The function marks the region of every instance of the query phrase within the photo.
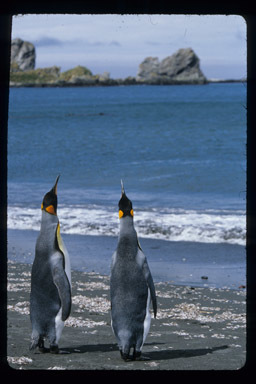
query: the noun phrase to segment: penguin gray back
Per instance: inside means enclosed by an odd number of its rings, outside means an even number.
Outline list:
[[[134,356],[137,357],[141,354],[141,349],[149,329],[150,321],[149,304],[152,299],[155,316],[156,314],[156,298],[153,280],[148,266],[146,258],[139,244],[133,221],[133,212],[132,203],[126,195],[122,184],[122,193],[119,205],[120,231],[116,250],[112,257],[110,284],[111,308],[112,329],[117,339],[122,357],[126,360],[129,355],[130,348],[134,347]]]

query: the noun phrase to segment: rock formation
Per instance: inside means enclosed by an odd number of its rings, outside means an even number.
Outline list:
[[[47,68],[39,68],[35,69],[35,62],[36,54],[34,45],[19,38],[12,40],[11,49],[11,63],[10,86],[19,87],[26,86],[47,87],[70,86],[100,86],[123,85],[150,84],[164,85],[167,84],[205,84],[207,81],[200,68],[200,60],[191,48],[183,49],[179,50],[171,56],[167,57],[161,61],[156,57],[148,57],[140,64],[138,73],[136,78],[130,76],[124,79],[111,79],[109,72],[94,75],[88,68],[80,65],[67,71],[61,73],[60,67],[55,66]]]
[[[33,70],[35,67],[35,58],[36,60],[35,48],[33,44],[29,42],[24,41],[18,38],[17,38],[13,40],[12,39],[11,48],[11,70],[14,71],[22,71]]]
[[[181,49],[172,55],[167,57],[160,62],[157,57],[148,57],[140,64],[136,80],[141,83],[150,84],[203,84],[207,82],[206,78],[203,74],[200,68],[200,60],[191,48]]]
[[[149,83],[153,82],[158,78],[159,61],[157,57],[146,57],[143,62],[140,64],[139,69],[137,76],[137,80],[140,81],[145,82],[149,82]]]

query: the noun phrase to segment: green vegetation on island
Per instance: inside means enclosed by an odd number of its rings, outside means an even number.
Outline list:
[[[51,67],[34,69],[25,71],[20,71],[14,63],[11,67],[10,78],[10,86],[54,86],[77,85],[91,85],[99,80],[100,76],[93,76],[92,72],[87,68],[82,66],[78,66],[74,68],[61,73],[60,67],[55,66]]]
[[[131,85],[138,84],[161,85],[196,84],[206,84],[210,82],[204,75],[200,67],[200,60],[191,48],[183,48],[162,60],[160,60],[156,57],[146,57],[139,66],[136,77],[129,76],[123,79],[111,79],[109,71],[102,74],[93,74],[87,67],[79,65],[62,73],[60,66],[56,66],[35,69],[36,55],[35,45],[17,38],[12,40],[11,51],[10,87],[52,87],[85,86]],[[238,80],[214,80],[214,82],[232,82]],[[244,78],[239,81],[246,81]]]

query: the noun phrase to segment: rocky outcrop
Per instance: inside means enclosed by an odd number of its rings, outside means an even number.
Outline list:
[[[33,70],[35,67],[36,54],[34,45],[31,43],[18,38],[15,39],[11,41],[11,71],[24,71]]]
[[[83,66],[78,66],[67,71],[61,73],[60,67],[55,66],[47,68],[39,68],[35,69],[35,64],[36,54],[34,45],[21,39],[17,38],[12,40],[11,49],[11,63],[10,86],[19,87],[41,87],[96,86],[128,85],[145,84],[203,84],[208,83],[200,68],[200,60],[191,48],[183,49],[179,50],[171,56],[167,57],[161,61],[156,57],[148,57],[140,64],[137,76],[136,78],[130,76],[124,79],[112,79],[109,72],[94,75],[89,69]]]
[[[143,82],[147,82],[151,83],[154,82],[158,78],[159,60],[157,57],[146,57],[143,62],[140,64],[137,76],[137,80]]]
[[[160,62],[157,57],[148,57],[140,64],[136,80],[140,83],[149,84],[203,84],[207,82],[206,78],[203,74],[200,68],[200,60],[191,48],[181,49],[172,55],[167,57]]]

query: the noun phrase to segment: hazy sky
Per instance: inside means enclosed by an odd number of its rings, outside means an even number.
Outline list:
[[[203,16],[195,15],[25,15],[13,17],[12,38],[18,37],[24,40],[32,42],[36,48],[36,67],[60,66],[62,71],[69,69],[78,65],[86,66],[95,74],[109,71],[112,78],[131,76],[136,76],[139,64],[148,56],[156,57],[163,59],[181,48],[191,47],[200,58],[201,68],[207,78],[233,78],[238,79],[246,77],[246,21],[239,15],[207,15]]]

